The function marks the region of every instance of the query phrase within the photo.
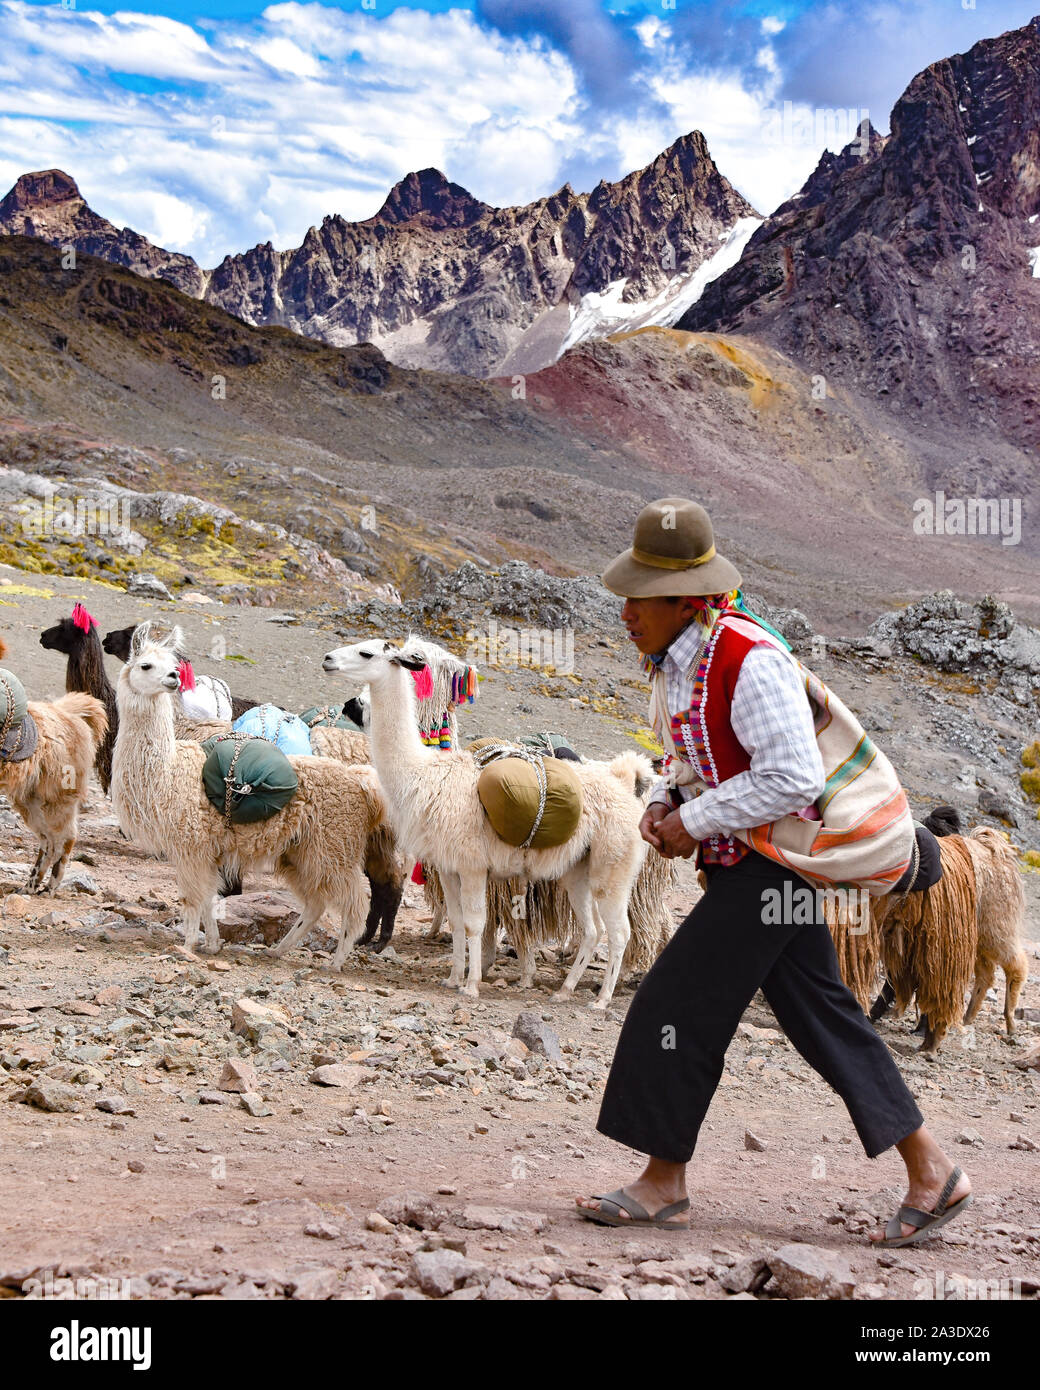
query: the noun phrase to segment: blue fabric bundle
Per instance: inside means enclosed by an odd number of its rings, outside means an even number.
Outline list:
[[[247,711],[232,724],[232,731],[244,733],[251,737],[264,739],[275,744],[285,755],[311,755],[310,733],[305,723],[296,715],[269,704],[263,704]]]

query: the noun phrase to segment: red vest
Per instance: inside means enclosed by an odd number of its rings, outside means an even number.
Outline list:
[[[724,614],[717,621],[698,663],[690,709],[671,717],[671,733],[677,756],[694,767],[707,785],[714,787],[751,767],[751,756],[739,741],[731,726],[730,717],[733,695],[744,658],[753,647],[762,643],[787,651],[773,635],[744,615]],[[701,844],[701,858],[708,862],[735,863],[752,851],[736,837],[714,834]]]

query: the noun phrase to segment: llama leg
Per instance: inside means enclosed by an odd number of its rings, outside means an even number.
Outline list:
[[[561,884],[565,887],[576,919],[582,934],[575,960],[563,984],[553,997],[562,1000],[570,999],[593,954],[597,942],[598,932],[592,909],[592,897],[586,869],[581,868],[561,878]]]
[[[599,905],[607,939],[608,953],[607,963],[600,992],[591,1007],[596,1010],[605,1011],[611,1000],[621,968],[631,931],[627,907],[627,894],[622,893],[610,898],[603,898]]]
[[[219,953],[223,944],[215,914],[215,895],[210,895],[206,900],[203,906],[200,919],[200,925],[204,934],[204,945],[202,949],[208,954],[215,955]]]
[[[364,914],[364,895],[363,878],[359,871],[355,871],[349,877],[340,898],[341,923],[339,940],[331,964],[331,970],[342,971],[346,958],[363,930]]]
[[[1004,1017],[1008,1036],[1014,1033],[1014,1012],[1024,984],[1028,976],[1028,959],[1024,951],[1020,951],[1013,961],[1004,964],[1005,989]]]
[[[481,945],[481,979],[485,978],[496,960],[498,952],[498,928],[489,918],[486,922]]]
[[[403,881],[396,881],[385,884],[382,905],[380,931],[376,947],[376,954],[381,953],[391,941],[398,912],[403,894]]]
[[[56,891],[61,883],[68,861],[75,843],[75,835],[71,835],[64,843],[57,859],[52,865],[50,870],[49,891]]]
[[[42,891],[41,885],[45,871],[45,859],[46,847],[41,838],[41,843],[28,879],[27,888],[28,893],[33,894]]]
[[[464,931],[464,949],[468,949],[468,972],[461,992],[472,998],[478,998],[482,964],[482,941],[487,915],[487,874],[468,874],[461,877],[460,898]]]
[[[368,876],[370,892],[370,903],[364,930],[357,944],[366,945],[373,939],[382,912],[384,895],[387,885],[378,883]]]
[[[448,870],[440,874],[445,903],[445,910],[452,936],[452,965],[449,977],[445,984],[450,988],[459,988],[462,984],[465,972],[465,926],[463,918],[461,895],[461,881],[459,875]]]
[[[436,905],[433,910],[431,923],[426,934],[427,938],[432,940],[438,938],[441,932],[445,919],[446,911],[444,902],[440,901]]]
[[[975,982],[969,1004],[963,1020],[964,1025],[972,1024],[977,1015],[988,991],[993,984],[996,970],[995,963],[988,959],[979,957],[976,962]]]
[[[293,926],[282,939],[269,949],[270,956],[280,958],[298,945],[319,922],[323,914],[325,905],[323,901],[305,904],[304,910]]]
[[[533,944],[524,933],[518,937],[514,944],[518,955],[520,966],[520,987],[528,989],[534,986],[536,967],[536,954]]]

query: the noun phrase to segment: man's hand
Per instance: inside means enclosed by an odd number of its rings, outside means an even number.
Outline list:
[[[640,821],[639,828],[642,838],[659,851],[661,850],[661,843],[656,830],[657,825],[670,814],[670,807],[665,803],[658,801],[649,804]]]
[[[678,809],[670,811],[664,818],[658,819],[654,826],[654,832],[659,842],[659,852],[666,858],[680,857],[687,858],[695,853],[698,841],[688,834]]]

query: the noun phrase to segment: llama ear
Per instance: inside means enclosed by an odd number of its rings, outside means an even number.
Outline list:
[[[140,652],[145,644],[152,637],[153,623],[149,620],[138,625],[133,632],[130,645],[130,659],[135,658]]]
[[[163,645],[167,646],[179,654],[183,654],[185,638],[183,628],[179,625],[175,625],[163,639]]]
[[[403,652],[399,651],[388,658],[390,664],[397,665],[412,671],[420,671],[426,666],[426,662],[423,658],[406,656]]]

